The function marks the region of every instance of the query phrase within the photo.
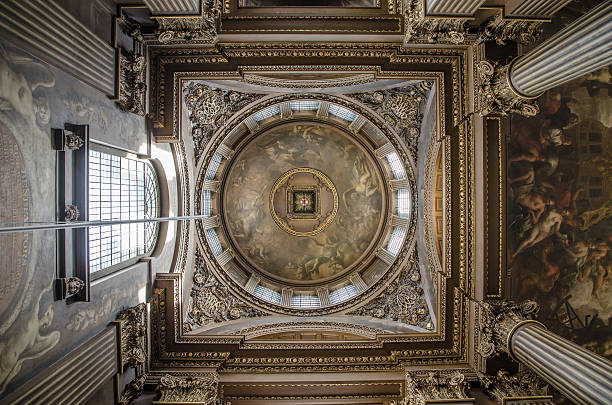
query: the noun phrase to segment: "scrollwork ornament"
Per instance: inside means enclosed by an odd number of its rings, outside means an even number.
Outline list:
[[[218,388],[219,378],[217,373],[206,373],[205,375],[197,377],[178,378],[167,374],[160,378],[160,382],[156,389],[162,394],[158,402],[163,403],[195,403],[204,405],[213,405],[220,404],[218,397]]]
[[[202,255],[196,251],[194,266],[194,275],[188,312],[185,321],[185,329],[189,331],[196,327],[203,326],[210,323],[215,323],[233,320],[246,317],[264,316],[266,314],[261,311],[257,310],[236,298],[229,290],[229,288],[221,284],[209,269]]]
[[[128,404],[135,399],[141,396],[143,392],[145,383],[147,377],[146,373],[136,377],[136,378],[126,385],[124,389],[118,402],[123,405],[127,405]]]
[[[197,17],[168,17],[159,19],[159,26],[157,32],[157,40],[164,44],[179,41],[194,41],[206,43],[212,43],[216,42],[218,36],[217,29],[217,20],[220,14],[217,0],[202,0],[202,15]]]
[[[436,400],[443,400],[464,399],[468,398],[469,384],[465,379],[464,375],[458,372],[446,372],[441,371],[437,372],[430,372],[426,375],[406,372],[406,396],[403,405],[424,405],[427,401]]]
[[[533,43],[538,39],[542,32],[542,21],[531,21],[515,19],[504,19],[501,13],[499,13],[488,20],[478,38],[477,43],[494,40],[499,46],[506,46],[508,41],[513,41],[525,45]]]
[[[67,279],[66,278],[65,284],[66,282],[66,289],[67,295],[74,295],[78,293],[83,289],[85,285],[84,281],[76,277],[71,277]]]
[[[83,139],[78,135],[72,133],[68,133],[65,137],[65,147],[73,151],[79,150],[82,146],[83,148],[84,143]]]
[[[120,16],[117,20],[117,25],[121,28],[124,33],[132,38],[136,41],[140,43],[144,43],[144,38],[139,24],[128,16],[126,15],[124,10],[121,10]]]
[[[144,337],[146,334],[146,321],[145,316],[146,306],[145,302],[122,311],[118,315],[117,320],[120,321],[121,335],[121,353],[124,363],[134,367],[145,362],[146,358],[146,351],[144,343]]]
[[[509,65],[502,65],[484,60],[477,65],[478,73],[480,77],[480,82],[479,95],[482,115],[496,114],[506,115],[516,113],[528,117],[535,115],[540,111],[535,99],[529,99],[521,96],[514,91],[510,86],[507,79]]]
[[[481,341],[479,347],[480,354],[484,357],[490,357],[503,352],[508,354],[508,339],[514,328],[518,324],[527,320],[531,320],[536,315],[539,308],[535,301],[529,300],[519,304],[509,301],[505,301],[500,304],[492,304],[485,302],[480,303],[482,308],[481,329]]]
[[[198,160],[201,152],[205,149],[213,134],[219,127],[223,125],[232,114],[253,101],[261,97],[261,95],[237,92],[229,90],[215,89],[205,85],[191,82],[186,85],[183,89],[184,99],[189,113],[189,117],[192,124],[192,133],[196,156]]]
[[[118,106],[122,111],[129,112],[139,115],[146,115],[146,65],[144,56],[140,56],[130,52],[131,53],[122,53],[120,59],[119,95]]]
[[[463,43],[467,34],[467,19],[457,18],[444,18],[426,17],[423,8],[423,0],[409,0],[408,8],[406,12],[405,25],[405,33],[404,45],[419,40],[424,40],[430,43],[447,42],[455,44],[459,44]]]
[[[483,391],[492,399],[500,403],[504,403],[504,398],[523,397],[543,396],[547,395],[548,388],[548,384],[528,369],[512,375],[504,369],[500,369],[495,376],[487,375],[488,374],[478,373],[478,378],[481,384]]]
[[[420,285],[420,272],[417,264],[411,263],[401,272],[398,278],[387,287],[380,297],[371,302],[367,305],[356,310],[352,314],[392,320],[424,328],[429,330],[433,328],[429,311],[424,295],[424,291]]]

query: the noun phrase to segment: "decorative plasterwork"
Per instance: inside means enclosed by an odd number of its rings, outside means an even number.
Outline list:
[[[463,374],[453,371],[440,371],[424,374],[409,372],[406,373],[406,395],[403,405],[426,405],[429,401],[444,400],[448,400],[467,399],[468,397],[469,385]]]
[[[122,311],[118,314],[117,319],[120,323],[120,340],[122,364],[128,364],[133,368],[145,362],[146,358],[146,350],[144,340],[146,333],[146,321],[145,316],[146,306],[145,302]]]
[[[157,18],[159,25],[157,33],[157,39],[162,43],[184,42],[213,43],[217,41],[217,20],[220,14],[219,6],[217,0],[202,0],[202,15],[195,17],[169,17]]]
[[[542,33],[542,27],[543,21],[519,19],[510,19],[504,18],[502,11],[492,17],[485,23],[484,28],[480,34],[477,42],[489,41],[494,40],[499,46],[505,46],[508,41],[514,41],[523,45],[527,45],[536,41]]]
[[[432,81],[422,81],[421,84],[366,93],[356,93],[348,95],[354,98],[365,104],[381,115],[390,126],[396,129],[402,139],[416,162],[417,147],[420,130],[423,117],[422,112],[425,101],[428,93],[432,87]]]
[[[507,370],[500,369],[495,376],[479,373],[478,376],[483,391],[492,399],[500,403],[504,403],[504,398],[519,397],[528,397],[543,396],[547,395],[548,388],[548,384],[530,370],[528,369],[512,375]]]
[[[459,17],[455,18],[445,18],[427,17],[423,8],[424,0],[408,0],[408,3],[405,18],[405,30],[404,47],[410,43],[415,41],[424,40],[430,43],[445,42],[449,42],[455,44],[463,43],[467,34],[467,29],[466,27],[468,19]]]
[[[434,328],[420,282],[420,274],[415,253],[410,262],[402,271],[399,277],[391,283],[389,285],[380,297],[372,301],[367,305],[352,312],[352,314],[365,316],[369,316],[381,319],[390,319],[426,329],[431,330]]]
[[[516,304],[510,301],[504,301],[500,304],[492,304],[484,302],[480,303],[482,309],[482,316],[480,324],[482,329],[481,340],[479,350],[482,356],[489,357],[502,353],[512,354],[508,346],[510,342],[509,337],[518,325],[527,322],[536,322],[529,319],[536,315],[539,308],[535,301],[529,300],[520,304]]]
[[[196,377],[179,378],[168,374],[161,377],[159,384],[156,389],[161,393],[161,397],[154,403],[159,404],[188,404],[190,403],[204,405],[210,405],[217,404],[219,377],[217,373],[209,373]]]
[[[126,385],[118,401],[121,405],[127,405],[133,400],[141,396],[143,392],[145,383],[147,378],[147,374],[143,374],[137,377]]]
[[[238,299],[230,292],[228,287],[220,283],[212,272],[208,268],[206,262],[200,252],[196,251],[195,255],[193,283],[190,296],[190,301],[186,319],[184,323],[185,330],[189,331],[195,328],[209,324],[233,320],[245,317],[262,316],[267,314],[252,307]]]
[[[119,16],[120,17],[116,19],[116,23],[121,29],[124,33],[140,43],[144,43],[144,38],[141,29],[140,24],[138,23],[128,16],[126,14],[123,8],[120,8]]]
[[[187,107],[192,125],[192,132],[196,161],[198,161],[201,153],[205,149],[213,134],[219,127],[225,123],[232,114],[251,102],[263,96],[262,95],[237,92],[228,90],[214,89],[203,84],[190,82],[183,89],[185,102]]]
[[[304,88],[314,88],[318,89],[340,87],[354,86],[369,83],[376,80],[376,75],[373,73],[353,74],[349,76],[337,78],[332,78],[320,80],[291,79],[270,77],[263,74],[247,73],[243,73],[243,80],[250,84],[268,87],[293,89]],[[296,66],[296,70],[304,68]]]
[[[508,71],[511,65],[503,65],[483,60],[478,63],[477,67],[480,85],[478,91],[480,99],[481,113],[485,115],[496,113],[506,115],[513,113],[517,113],[526,116],[533,116],[537,114],[539,109],[535,99],[529,99],[521,96],[510,86],[509,82]]]
[[[137,55],[131,52],[120,52],[119,96],[117,103],[118,107],[123,111],[129,112],[140,115],[146,115],[146,70],[145,57]]]

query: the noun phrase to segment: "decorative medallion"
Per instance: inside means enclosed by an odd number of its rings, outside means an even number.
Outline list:
[[[311,236],[319,233],[329,226],[336,216],[338,209],[338,194],[334,185],[326,175],[316,169],[308,168],[295,168],[284,173],[274,184],[270,192],[269,203],[270,212],[277,225],[286,232],[295,236]]]

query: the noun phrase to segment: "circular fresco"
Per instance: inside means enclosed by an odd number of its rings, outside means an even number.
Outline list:
[[[324,230],[335,218],[338,208],[338,195],[335,187],[330,179],[319,171],[311,168],[296,168],[284,173],[275,183],[270,193],[269,203],[271,215],[279,227],[291,235],[296,236],[312,236]]]
[[[326,282],[341,276],[359,264],[373,250],[383,229],[386,197],[382,174],[374,159],[352,135],[334,125],[313,121],[287,121],[266,130],[239,146],[223,183],[222,200],[224,224],[238,260],[275,280],[291,284],[316,284]]]

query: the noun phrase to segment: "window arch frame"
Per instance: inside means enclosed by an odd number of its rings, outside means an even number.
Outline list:
[[[147,178],[153,179],[155,200],[155,218],[160,217],[164,212],[164,201],[162,189],[165,182],[156,164],[151,159],[123,149],[90,140],[88,158],[87,176],[88,180],[87,198],[88,202],[88,221],[107,220],[129,219],[124,217],[126,208],[129,216],[129,199],[127,207],[120,204],[118,212],[107,213],[103,214],[99,211],[99,216],[92,215],[92,169],[92,153],[103,154],[118,158],[121,163],[126,160],[135,162],[143,165],[143,181],[144,195],[143,204],[147,203]],[[101,251],[99,258],[92,258],[92,231],[100,230],[100,236],[103,228],[111,227],[119,227],[119,235],[112,234],[106,238],[101,236],[93,242],[102,243],[105,238],[111,244],[116,237],[120,242],[124,233],[123,228],[137,226],[140,224],[109,225],[89,228],[87,234],[87,245],[88,249],[87,262],[87,269],[91,282],[96,281],[136,264],[144,258],[153,256],[165,232],[166,223],[152,222],[154,223],[144,223],[144,229],[145,251],[132,256],[131,250],[136,249],[138,253],[139,246],[129,246],[127,253],[119,247],[119,261],[106,267],[101,267],[97,270],[92,271],[91,261],[96,259],[101,260],[103,256]],[[123,202],[123,184],[120,183],[119,189],[120,201]],[[147,239],[147,225],[154,227]],[[112,245],[108,249],[111,256],[112,263]],[[148,209],[145,205],[145,216]],[[102,198],[99,198],[99,203],[102,203]],[[99,205],[98,210],[103,209]],[[126,253],[128,257],[123,258]],[[110,180],[107,185],[110,187]],[[100,194],[102,189],[100,185]],[[117,213],[120,217],[116,217]]]

